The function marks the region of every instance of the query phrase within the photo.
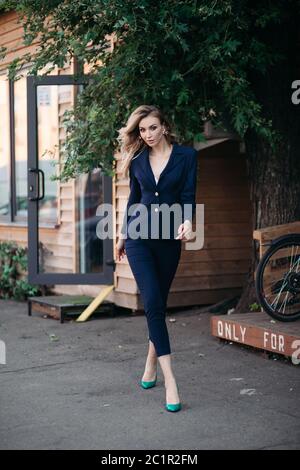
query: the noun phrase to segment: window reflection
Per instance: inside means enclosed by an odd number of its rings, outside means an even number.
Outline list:
[[[51,176],[56,174],[56,169],[55,162],[57,159],[58,146],[61,135],[61,130],[59,124],[61,109],[59,101],[59,96],[62,87],[54,86],[37,86],[37,93],[38,127],[38,152],[39,168],[44,172],[45,184],[45,194],[43,199],[39,201],[39,222],[46,223],[57,223],[57,197],[58,185],[57,181],[51,181]],[[41,180],[40,185],[41,188]]]
[[[64,124],[65,112],[72,109],[77,94],[82,88],[72,85],[38,85],[37,90],[38,132],[38,163],[45,176],[45,196],[39,203],[38,212],[40,252],[39,257],[39,272],[84,273],[103,272],[103,241],[97,237],[96,231],[99,218],[96,214],[97,208],[103,201],[103,178],[99,168],[76,179],[70,179],[63,183],[51,180],[51,176],[57,173],[58,169],[57,163],[62,163],[65,149],[66,132]],[[55,222],[55,232],[48,232],[43,229],[45,223]]]
[[[9,116],[9,83],[6,76],[0,76],[0,114],[1,118],[0,123],[0,216],[5,216],[9,214],[9,201],[10,187],[9,174],[10,152]]]
[[[96,169],[88,174],[81,175],[77,180],[77,222],[76,226],[78,245],[80,248],[79,267],[80,273],[95,272],[99,272],[103,271],[103,240],[99,239],[96,234],[97,225],[100,219],[96,214],[97,207],[104,202],[103,191],[103,180],[101,171]]]
[[[16,185],[16,200],[17,216],[21,216],[24,220],[27,216],[27,107],[26,84],[26,77],[23,77],[14,82],[14,109],[15,131],[15,163]]]

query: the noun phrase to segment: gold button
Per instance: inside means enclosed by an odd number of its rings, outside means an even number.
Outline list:
[[[155,212],[158,212],[158,208],[155,208]]]
[[[155,192],[155,195],[158,196],[158,192]]]

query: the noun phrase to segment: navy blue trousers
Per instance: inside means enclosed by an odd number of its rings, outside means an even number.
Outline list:
[[[157,357],[171,353],[169,337],[166,321],[166,310],[168,294],[181,256],[181,240],[163,239],[144,239],[140,238],[136,239],[127,238],[125,241],[125,248],[128,261],[133,274],[141,294],[148,326],[149,338],[153,343],[156,351]]]

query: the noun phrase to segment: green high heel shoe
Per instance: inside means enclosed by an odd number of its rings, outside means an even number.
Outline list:
[[[165,409],[168,411],[172,412],[176,412],[180,410],[181,410],[182,407],[181,402],[179,402],[175,404],[170,404],[166,403],[165,405]],[[177,387],[179,393],[179,388],[177,385]]]
[[[154,381],[144,381],[140,380],[140,382],[139,382],[142,388],[146,389],[151,388],[155,386],[157,381],[157,374],[156,377]]]
[[[167,411],[174,412],[176,412],[180,410],[181,408],[181,404],[180,402],[176,404],[168,404],[166,403],[165,407]]]

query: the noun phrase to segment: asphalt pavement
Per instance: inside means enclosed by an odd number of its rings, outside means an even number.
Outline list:
[[[6,364],[0,364],[1,393],[0,398],[0,449],[77,449],[134,450],[269,449],[300,449],[300,368],[283,359],[269,359],[252,349],[216,339],[210,335],[210,314],[195,310],[168,311],[167,319],[172,351],[173,366],[183,410],[174,414],[164,410],[165,392],[162,373],[159,367],[157,387],[146,390],[141,388],[138,383],[143,373],[147,350],[147,333],[145,315],[131,316],[127,311],[114,315],[106,314],[95,317],[84,323],[69,321],[63,324],[37,313],[27,316],[27,303],[0,300],[0,339],[6,346]]]

